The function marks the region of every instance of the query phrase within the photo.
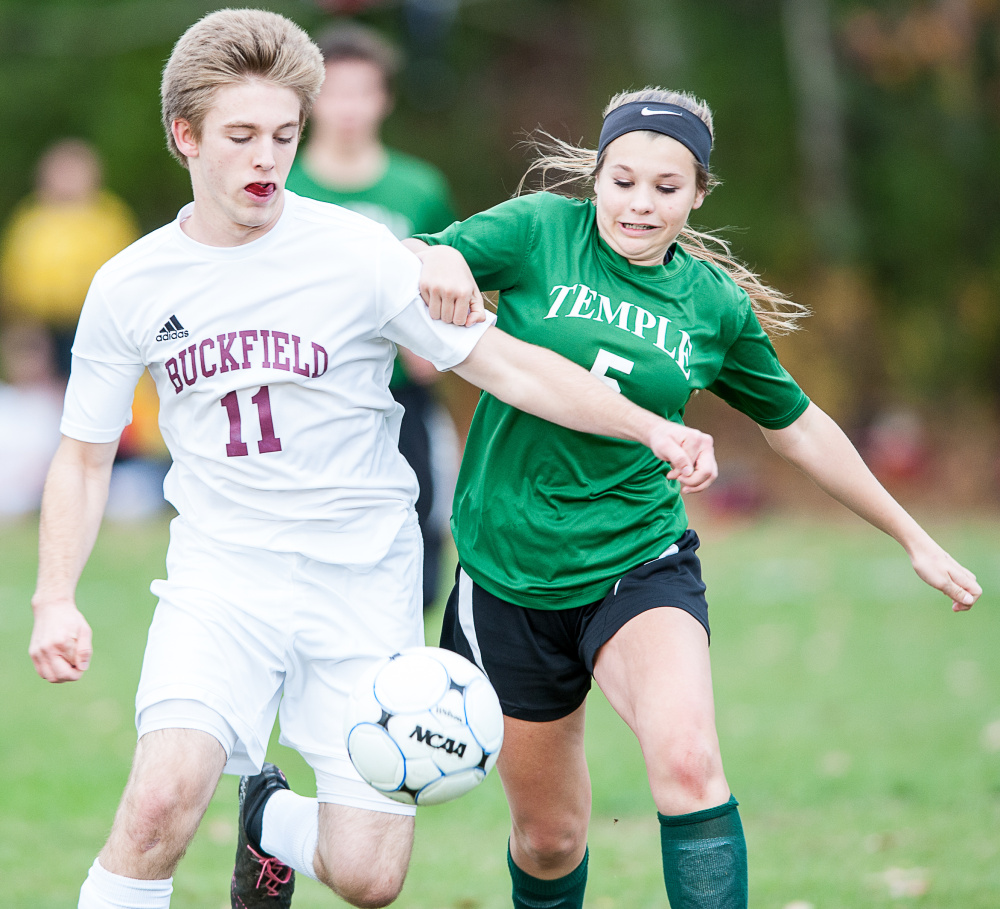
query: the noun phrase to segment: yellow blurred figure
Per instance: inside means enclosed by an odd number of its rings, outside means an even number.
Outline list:
[[[98,267],[139,237],[139,227],[133,214],[123,201],[102,187],[101,165],[93,148],[81,139],[64,139],[47,149],[38,165],[35,193],[22,201],[15,210],[0,247],[0,302],[5,322],[26,321],[38,322],[50,329],[56,344],[57,366],[61,374],[68,375],[69,355],[77,320],[90,283]]]

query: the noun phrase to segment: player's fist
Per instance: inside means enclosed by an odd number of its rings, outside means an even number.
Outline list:
[[[34,623],[29,648],[29,654],[38,674],[44,679],[53,683],[78,680],[89,666],[92,653],[92,632],[87,622],[71,600],[33,605]]]
[[[475,280],[463,256],[456,250],[447,246],[424,247],[419,254],[422,264],[419,285],[421,296],[428,307],[429,315],[434,319],[458,325],[471,325],[486,319],[483,299]]]
[[[717,477],[718,469],[714,453],[714,441],[712,436],[693,428],[664,420],[659,422],[648,445],[655,455],[670,463],[671,468],[666,477],[679,481],[683,493],[699,492],[708,488]]]

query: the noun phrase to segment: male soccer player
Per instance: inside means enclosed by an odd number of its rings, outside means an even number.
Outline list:
[[[555,354],[516,341],[487,323],[468,327],[433,323],[418,295],[419,263],[385,228],[351,212],[283,191],[303,123],[323,79],[321,55],[303,31],[280,15],[252,10],[221,10],[200,20],[181,37],[164,69],[163,118],[171,151],[190,172],[194,199],[172,223],[151,233],[108,262],[95,277],[81,315],[62,423],[63,440],[50,469],[42,507],[39,565],[30,653],[39,675],[52,682],[78,680],[92,659],[91,631],[75,603],[75,587],[99,529],[112,461],[137,379],[148,367],[158,387],[162,433],[174,459],[164,490],[179,514],[171,526],[166,578],[151,585],[159,600],[149,635],[136,701],[137,743],[133,767],[107,842],[81,888],[80,909],[168,907],[173,875],[223,771],[254,775],[241,784],[239,847],[231,891],[234,908],[289,906],[293,867],[317,878],[354,906],[386,906],[401,889],[413,840],[413,810],[384,798],[362,782],[348,760],[337,720],[354,677],[367,660],[422,642],[419,533],[413,508],[417,484],[394,444],[399,412],[387,388],[396,341],[514,405],[573,428],[645,442],[693,490],[716,475],[711,439],[642,410]],[[277,768],[261,770],[272,725],[279,709],[283,741],[300,751],[316,773],[318,800],[289,792]]]

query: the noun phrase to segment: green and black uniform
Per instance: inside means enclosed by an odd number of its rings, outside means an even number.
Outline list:
[[[481,288],[500,291],[497,326],[521,340],[547,347],[616,384],[630,401],[679,423],[691,393],[702,388],[712,392],[768,429],[787,427],[806,410],[808,399],[781,365],[754,314],[748,297],[721,269],[691,256],[678,246],[667,265],[635,266],[612,250],[598,234],[593,203],[540,192],[509,201],[421,240],[453,246],[463,254]],[[677,482],[664,479],[669,468],[643,445],[568,430],[519,411],[484,393],[475,412],[458,480],[452,524],[462,566],[481,587],[513,603],[541,610],[579,606],[601,598],[623,573],[659,555],[687,529],[687,518]]]
[[[656,606],[679,606],[709,627],[695,533],[689,530],[678,484],[665,478],[668,469],[644,445],[571,431],[523,413],[484,393],[475,412],[458,480],[452,522],[461,568],[445,613],[441,642],[485,666],[508,716],[540,722],[568,715],[586,696],[597,650],[634,616]],[[663,265],[635,266],[612,250],[598,233],[595,204],[539,192],[507,202],[422,240],[450,245],[462,252],[481,288],[500,291],[497,325],[517,338],[549,348],[593,372],[641,406],[679,423],[692,392],[709,390],[768,429],[783,429],[807,409],[808,399],[778,361],[746,295],[724,271],[676,247]],[[748,900],[746,844],[735,798],[724,804],[685,815],[658,815],[664,878],[670,903],[677,909],[745,909]],[[522,871],[508,854],[514,908],[581,909],[586,886],[588,858],[566,877],[542,881]]]

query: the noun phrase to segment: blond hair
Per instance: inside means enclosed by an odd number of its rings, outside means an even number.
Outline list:
[[[809,314],[809,309],[764,283],[757,274],[733,257],[729,243],[714,233],[701,232],[685,224],[678,237],[678,243],[693,257],[713,264],[725,271],[736,284],[748,294],[753,309],[761,325],[769,335],[776,336],[797,330],[801,319]],[[522,194],[531,175],[537,176],[539,191],[560,191],[572,186],[589,185],[592,193],[593,182],[604,163],[595,149],[587,149],[557,138],[542,130],[536,130],[528,136],[527,145],[534,150],[535,157],[517,187],[517,194]],[[624,104],[634,102],[651,102],[679,106],[698,116],[705,123],[714,139],[712,112],[705,102],[687,93],[648,87],[640,91],[623,92],[614,96],[603,111],[603,117]],[[707,195],[720,181],[704,166],[694,159],[697,189]]]
[[[214,101],[217,89],[223,86],[260,79],[292,90],[300,100],[300,131],[306,120],[323,82],[324,68],[321,53],[303,29],[285,17],[267,11],[251,9],[223,9],[207,15],[190,27],[177,42],[164,69],[161,87],[161,114],[170,153],[186,168],[187,160],[177,147],[171,128],[174,120],[181,119],[188,121],[196,138],[200,138],[205,118]]]

